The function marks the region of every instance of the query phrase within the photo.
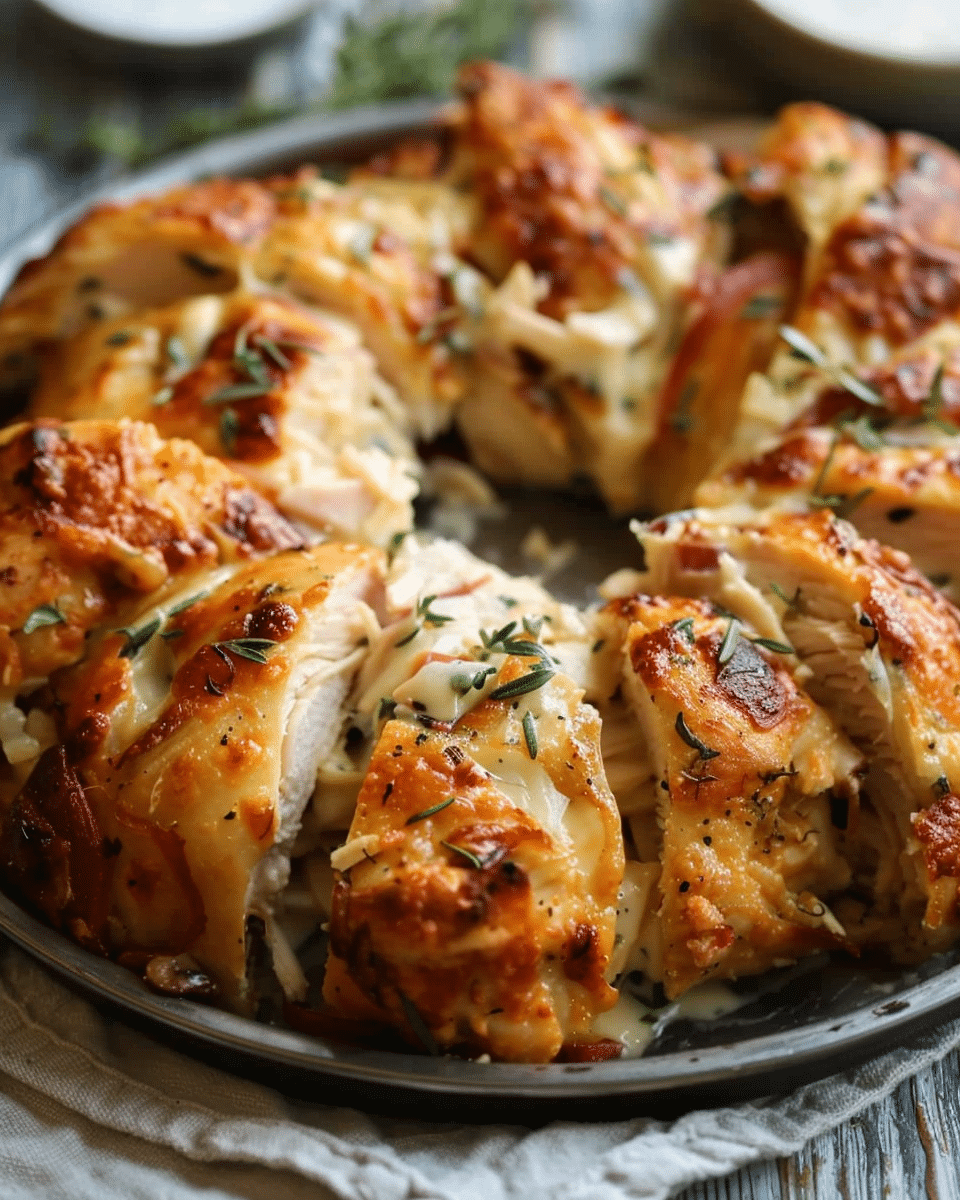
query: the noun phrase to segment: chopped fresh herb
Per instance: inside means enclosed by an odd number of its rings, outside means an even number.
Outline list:
[[[475,690],[482,690],[490,676],[496,673],[496,668],[490,665],[487,665],[478,670],[473,677],[472,686]]]
[[[518,602],[515,598],[501,594],[498,598],[503,605],[508,608],[512,608],[516,606]]]
[[[433,627],[439,627],[453,620],[452,616],[431,612],[430,605],[437,599],[437,595],[431,595],[424,598],[417,604],[416,616],[421,619],[424,626]]]
[[[794,648],[788,644],[764,637],[754,637],[750,639],[753,643],[771,651],[771,652],[783,654],[794,654]]]
[[[211,644],[214,650],[221,654],[232,654],[236,656],[262,665],[268,663],[267,655],[276,646],[276,642],[270,639],[262,638],[237,638]]]
[[[272,391],[272,385],[269,381],[259,382],[250,381],[226,385],[203,399],[203,405],[210,406],[266,395]]]
[[[532,713],[528,709],[523,718],[522,725],[525,739],[530,757],[533,761],[537,758],[538,748],[535,719]]]
[[[943,432],[955,437],[960,432],[956,425],[945,419],[943,415],[944,400],[943,389],[944,363],[941,361],[936,370],[929,393],[922,405],[923,419],[932,424]]]
[[[784,298],[776,295],[770,295],[758,294],[750,299],[743,307],[740,314],[743,319],[752,320],[762,319],[782,310],[784,306]]]
[[[404,540],[408,535],[408,531],[401,531],[393,534],[388,544],[388,552],[391,556],[398,551]]]
[[[369,261],[379,233],[373,225],[364,223],[359,225],[349,245],[350,254],[359,262],[366,265]]]
[[[131,332],[124,330],[119,330],[105,339],[105,344],[114,347],[121,347],[127,345],[132,341],[134,336]]]
[[[197,273],[207,278],[212,278],[221,274],[222,268],[218,265],[209,262],[197,255],[189,252],[185,252],[181,256],[182,261],[189,267]]]
[[[395,648],[401,648],[407,645],[414,640],[421,630],[421,626],[416,623],[410,633],[398,641],[394,643]]]
[[[151,398],[151,404],[155,406],[161,406],[169,402],[172,398],[174,394],[174,387],[168,385],[157,391]]]
[[[533,668],[530,672],[496,688],[490,693],[489,698],[493,700],[500,700],[511,699],[539,689],[545,685],[556,673],[550,668],[545,666],[539,666]]]
[[[173,366],[179,370],[185,369],[190,363],[190,358],[182,339],[174,335],[168,338],[166,344],[166,354]]]
[[[377,721],[392,719],[398,703],[391,698],[383,697],[379,703],[377,713]]]
[[[683,635],[686,641],[691,645],[695,643],[694,624],[694,617],[687,617],[671,623],[671,627]]]
[[[200,600],[205,598],[209,595],[209,591],[204,590],[190,596],[181,601],[168,610],[168,616],[172,616],[177,615],[185,611]]]
[[[483,864],[479,857],[469,850],[465,848],[449,842],[441,840],[440,844],[467,860],[475,869],[483,869]]]
[[[223,410],[220,417],[218,429],[220,441],[227,453],[232,456],[235,451],[240,428],[240,421],[234,409],[228,407]]]
[[[797,587],[792,597],[787,596],[785,592],[775,582],[771,582],[769,586],[771,591],[781,599],[786,604],[788,608],[797,608],[801,592],[800,586]]]
[[[884,439],[867,416],[861,416],[858,420],[845,423],[841,426],[844,434],[854,440],[861,449],[867,452],[873,452],[881,450],[884,446]]]
[[[446,808],[456,801],[456,796],[452,796],[426,809],[409,816],[405,821],[405,825],[411,825],[430,817]]]
[[[543,616],[537,616],[535,617],[527,616],[522,617],[522,625],[524,629],[531,637],[535,639],[539,638],[543,626],[544,620]]]
[[[126,635],[126,642],[118,652],[118,657],[132,659],[158,632],[162,624],[162,618],[156,617],[139,627],[122,627],[113,632]]]
[[[718,652],[718,665],[725,665],[734,655],[742,626],[737,618],[731,618],[729,622]]]
[[[40,628],[66,622],[66,618],[55,603],[38,605],[27,617],[22,628],[23,634],[29,634]]]
[[[779,329],[780,336],[791,348],[795,356],[816,366],[830,375],[838,385],[865,403],[875,406],[884,407],[884,401],[877,391],[855,376],[846,368],[833,364],[816,344],[802,332],[789,325],[782,325]]]
[[[255,344],[262,349],[265,354],[281,369],[285,371],[290,369],[291,365],[291,361],[281,350],[276,342],[262,335],[257,335],[254,339]]]
[[[818,496],[811,496],[810,503],[813,507],[832,509],[837,517],[846,518],[860,506],[874,491],[874,487],[865,487],[853,495],[837,494]]]
[[[676,731],[684,743],[698,752],[700,759],[706,761],[720,756],[720,752],[705,745],[689,728],[686,723],[683,712],[679,711],[675,724]]]
[[[172,629],[160,633],[161,639],[166,641],[173,640],[182,636],[186,633],[183,629]]]

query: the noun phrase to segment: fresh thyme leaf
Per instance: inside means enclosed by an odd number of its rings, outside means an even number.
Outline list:
[[[874,487],[866,487],[851,496],[843,494],[817,495],[811,496],[810,501],[811,506],[821,508],[830,508],[839,518],[846,518],[874,492]]]
[[[160,633],[161,639],[166,641],[173,640],[182,636],[186,633],[183,629],[172,629]]]
[[[789,597],[777,583],[771,582],[769,586],[771,591],[776,595],[786,604],[788,608],[795,608],[798,606],[801,590],[800,586],[797,587],[793,596]]]
[[[944,364],[941,360],[934,376],[928,396],[923,402],[922,407],[923,419],[949,435],[956,436],[960,431],[955,425],[943,417],[944,396],[943,390]]]
[[[826,357],[817,345],[802,332],[789,325],[782,325],[779,329],[780,336],[790,347],[796,357],[825,369],[829,367],[829,363]]]
[[[251,381],[227,385],[204,398],[203,405],[212,406],[235,401],[267,395],[273,390],[271,382],[257,382]]]
[[[706,761],[720,756],[720,752],[705,745],[689,728],[686,723],[683,712],[679,711],[677,717],[674,728],[684,743],[698,752],[700,759]]]
[[[394,643],[394,648],[401,648],[407,645],[414,640],[421,630],[421,626],[417,623],[410,633],[398,641]]]
[[[523,656],[535,656],[546,662],[550,661],[547,651],[540,643],[521,639],[504,639],[498,646],[499,651],[508,654]]]
[[[450,850],[466,859],[475,869],[483,869],[483,864],[479,857],[469,850],[465,848],[449,842],[441,840],[440,844]]]
[[[178,336],[174,335],[167,339],[166,346],[166,354],[170,361],[176,369],[181,370],[189,366],[190,362],[190,358],[183,342]]]
[[[482,690],[490,676],[496,673],[496,668],[492,666],[485,666],[476,672],[472,681],[472,687],[476,690]]]
[[[422,599],[417,605],[416,614],[422,621],[423,625],[430,627],[439,627],[453,620],[452,616],[431,612],[430,605],[437,600],[437,595],[431,595]]]
[[[66,622],[66,618],[55,603],[38,605],[27,617],[22,627],[23,634],[29,634],[40,628]]]
[[[436,814],[455,802],[456,796],[452,796],[422,811],[415,813],[407,818],[405,822],[408,826],[421,821]]]
[[[682,634],[686,640],[691,645],[695,643],[694,624],[694,617],[687,617],[671,623],[673,628],[678,632]]]
[[[185,611],[200,600],[205,598],[209,595],[209,591],[205,590],[194,594],[186,598],[168,610],[168,616],[175,616]]]
[[[219,422],[218,430],[221,443],[228,454],[232,456],[235,452],[237,439],[240,427],[240,421],[234,409],[228,407],[222,412]]]
[[[276,647],[276,642],[270,639],[262,638],[239,638],[212,643],[213,648],[262,665],[268,663],[267,654]]]
[[[539,689],[545,685],[556,673],[550,668],[543,666],[533,668],[530,672],[496,688],[489,695],[489,699],[496,700],[511,699]]]
[[[842,429],[844,434],[852,438],[863,451],[872,452],[881,450],[885,444],[883,439],[867,416],[862,416],[857,420],[843,424]]]
[[[155,406],[161,406],[169,402],[172,398],[174,394],[174,387],[168,385],[158,390],[151,398],[151,404]]]
[[[113,632],[125,635],[127,639],[124,645],[118,652],[118,657],[132,659],[155,635],[159,630],[162,624],[162,618],[156,617],[139,627],[121,627]]]
[[[814,482],[812,489],[811,504],[821,495],[821,489],[835,454],[840,438],[839,432],[835,432],[831,440],[830,446]]]
[[[783,654],[794,654],[793,647],[785,643],[763,637],[752,637],[750,639],[753,643],[771,651],[771,652]]]
[[[544,621],[543,616],[532,617],[525,615],[522,619],[522,624],[525,631],[534,639],[538,639],[542,630]]]
[[[255,344],[262,349],[272,360],[281,369],[285,371],[291,368],[291,361],[281,350],[276,342],[262,335],[257,335],[254,339]]]
[[[718,665],[724,665],[733,657],[742,627],[741,623],[736,618],[732,618],[729,622],[718,652]]]
[[[538,752],[538,745],[535,719],[532,713],[528,710],[524,715],[522,725],[525,739],[531,760],[536,760]]]
[[[740,314],[743,319],[752,320],[762,319],[782,310],[784,306],[784,298],[780,296],[759,294],[752,297],[743,307]]]
[[[779,330],[780,336],[791,348],[795,356],[816,366],[831,376],[838,385],[862,401],[873,406],[884,407],[884,401],[877,391],[861,380],[844,367],[833,364],[816,344],[802,332],[789,325],[780,325]]]

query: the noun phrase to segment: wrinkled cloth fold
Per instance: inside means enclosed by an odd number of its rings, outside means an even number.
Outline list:
[[[4,945],[0,951],[0,1190],[4,1200],[227,1200],[231,1198],[389,1200],[663,1200],[688,1184],[723,1175],[755,1161],[794,1153],[810,1139],[857,1114],[960,1044],[960,1020],[942,1026],[861,1067],[800,1089],[788,1097],[690,1113],[670,1124],[646,1118],[603,1124],[556,1123],[535,1131],[513,1126],[442,1125],[371,1117],[350,1109],[290,1100],[270,1089],[194,1061],[106,1017],[15,948]]]

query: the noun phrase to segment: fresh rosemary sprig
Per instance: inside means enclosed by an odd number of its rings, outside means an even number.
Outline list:
[[[22,628],[23,634],[29,634],[40,628],[66,622],[66,618],[57,605],[52,603],[39,605],[27,617]]]
[[[831,362],[824,353],[813,341],[800,331],[789,325],[782,325],[779,330],[780,336],[791,348],[795,356],[817,367],[832,377],[836,384],[865,403],[882,408],[885,403],[879,393],[844,367]]]

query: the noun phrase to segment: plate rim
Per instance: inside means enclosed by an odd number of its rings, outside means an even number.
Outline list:
[[[172,999],[151,992],[137,975],[84,949],[41,922],[0,891],[0,932],[34,959],[102,1001],[225,1053],[235,1052],[272,1066],[374,1086],[491,1099],[510,1096],[536,1101],[683,1095],[719,1086],[739,1098],[777,1088],[778,1077],[824,1078],[846,1059],[860,1061],[893,1045],[892,1036],[931,1022],[960,1004],[960,962],[900,991],[892,1000],[782,1032],[705,1047],[598,1063],[548,1064],[479,1063],[467,1060],[340,1046],[325,1039],[282,1029],[184,999]],[[0,246],[0,296],[28,260],[47,253],[60,234],[95,204],[125,201],[208,174],[256,174],[288,160],[332,153],[352,140],[425,133],[447,107],[446,102],[430,99],[361,107],[334,114],[310,114],[250,132],[214,140],[140,171],[91,189],[71,203],[40,219]],[[705,125],[714,118],[701,114]]]

